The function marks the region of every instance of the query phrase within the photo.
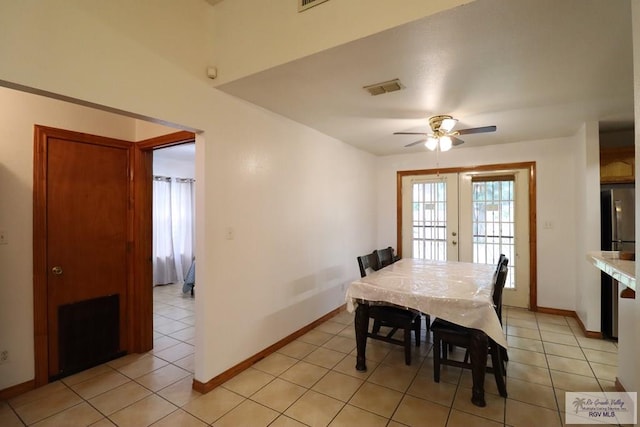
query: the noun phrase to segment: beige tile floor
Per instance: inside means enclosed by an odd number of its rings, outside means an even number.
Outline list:
[[[206,426],[450,426],[562,426],[564,419],[564,391],[588,391],[613,390],[617,363],[617,345],[611,342],[584,338],[574,319],[505,307],[504,321],[510,347],[507,382],[509,398],[499,397],[492,375],[486,376],[487,408],[477,408],[470,403],[471,376],[469,371],[445,366],[440,383],[434,383],[430,341],[415,350],[412,366],[405,366],[401,347],[375,341],[367,344],[368,372],[360,373],[355,370],[355,344],[352,315],[344,311],[209,393],[202,395],[191,389],[193,374],[194,300],[188,295],[183,295],[177,285],[155,288],[154,299],[155,348],[150,353],[129,355],[32,391],[0,404],[0,426],[7,426]]]

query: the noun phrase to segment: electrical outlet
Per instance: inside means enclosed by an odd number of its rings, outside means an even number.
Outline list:
[[[0,352],[0,364],[7,363],[9,360],[9,351],[7,350],[3,350],[1,351]]]
[[[235,236],[235,230],[231,227],[227,227],[225,231],[225,236],[226,240],[234,240]]]

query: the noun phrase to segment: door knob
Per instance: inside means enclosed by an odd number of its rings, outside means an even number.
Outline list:
[[[457,241],[453,240],[455,241],[452,241],[452,244],[455,245],[457,244]]]
[[[63,271],[61,267],[59,266],[54,266],[52,269],[52,273],[56,275],[62,275]]]

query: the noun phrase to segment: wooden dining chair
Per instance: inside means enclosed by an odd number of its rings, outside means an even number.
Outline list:
[[[373,324],[371,332],[367,331],[367,337],[370,338],[394,344],[400,345],[404,347],[405,361],[406,365],[411,365],[411,331],[413,331],[415,336],[416,346],[420,346],[421,324],[421,317],[419,311],[388,305],[378,305],[372,304],[369,308],[369,318],[373,319]],[[376,271],[380,269],[377,257],[375,251],[371,254],[365,255],[357,257],[361,277],[365,277],[370,270]],[[394,334],[399,330],[403,330],[403,339],[394,338]],[[381,332],[382,327],[390,329],[386,334]]]
[[[506,255],[501,253],[498,260],[494,274],[493,279],[494,284],[496,279],[496,278],[505,259],[506,259]],[[500,303],[500,307],[496,308],[498,317],[501,325],[502,325],[502,308]],[[505,348],[503,355],[505,360],[509,360],[508,359]],[[468,349],[465,355],[465,363],[468,359],[469,355]],[[451,351],[453,350],[454,346],[450,344],[448,349]],[[498,296],[501,302],[502,290]],[[493,298],[494,300],[495,305],[496,296],[495,294]]]
[[[436,319],[431,326],[434,344],[433,348],[434,366],[434,381],[439,382],[441,365],[446,365],[464,368],[471,369],[471,365],[465,355],[464,361],[450,359],[448,353],[448,346],[452,345],[463,348],[468,350],[471,343],[471,335],[474,331],[470,329],[441,319]],[[488,337],[488,346],[487,350],[491,357],[492,365],[487,371],[493,372],[500,395],[507,398],[506,386],[504,381],[505,371],[502,347],[497,344],[494,340]],[[494,307],[497,313],[502,304],[502,291],[506,281],[508,260],[505,256],[499,265],[498,272],[495,276],[493,294]]]
[[[383,268],[398,261],[400,258],[394,255],[394,249],[389,246],[388,248],[375,250],[374,253],[380,268]],[[430,332],[431,319],[429,314],[425,313],[421,313],[421,316],[424,316],[425,322],[425,328],[428,334],[429,330]]]
[[[501,325],[502,325],[502,291],[501,289],[498,297],[500,302],[499,306],[496,306],[497,315]],[[496,269],[495,275],[497,275],[505,259],[507,259],[505,254],[501,253],[497,264]],[[503,363],[509,360],[508,357],[507,349],[501,346],[500,349],[504,368],[506,372],[506,367]],[[494,293],[494,306],[496,303],[496,297]],[[508,265],[508,259],[507,262]],[[467,355],[464,356],[467,357]]]
[[[379,270],[377,259],[375,255],[375,251],[370,254],[357,257],[358,264],[360,272],[361,277],[367,276],[369,272]]]
[[[499,272],[503,264],[505,259],[508,259],[507,258],[506,255],[501,253],[499,256],[499,258],[498,262],[496,266],[496,270],[494,274],[497,275]],[[495,310],[497,310],[497,314],[501,324],[502,324],[502,304],[499,305],[501,306]],[[502,291],[501,289],[499,296],[500,302],[502,301]],[[494,303],[495,305],[496,298],[494,295]],[[507,264],[508,264],[508,260],[507,260]]]
[[[502,294],[504,287],[500,288],[501,289],[496,288],[493,294],[493,300],[497,315],[501,325],[502,325]],[[505,254],[500,254],[499,258],[494,275],[494,282],[503,264],[508,265],[508,259],[505,264],[505,260],[507,259]],[[501,355],[502,356],[503,368],[506,373],[506,367],[505,362],[509,361],[507,351],[505,347],[500,347]],[[468,349],[465,353],[464,360],[465,364],[469,359],[469,353]],[[449,350],[452,350],[453,345],[449,345]]]

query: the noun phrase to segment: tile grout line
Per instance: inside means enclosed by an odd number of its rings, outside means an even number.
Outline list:
[[[564,425],[560,408],[559,394],[554,384],[554,380],[551,374],[551,367],[549,363],[548,354],[544,345],[545,340],[542,340],[543,347],[545,359],[547,364],[547,368],[549,372],[549,376],[551,384],[553,390],[556,403],[557,411],[558,418],[562,427]],[[536,321],[539,328],[539,323],[536,315]],[[572,333],[573,335],[573,330]],[[542,339],[542,335],[541,338]]]

